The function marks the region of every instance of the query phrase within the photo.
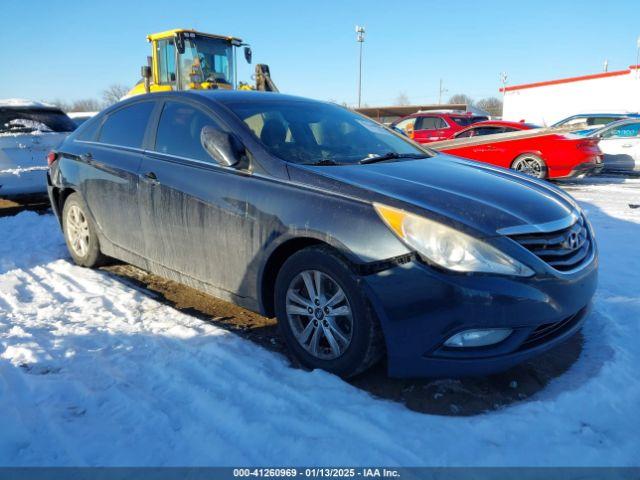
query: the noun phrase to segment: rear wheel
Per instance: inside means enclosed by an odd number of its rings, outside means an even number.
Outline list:
[[[542,158],[534,154],[524,154],[517,157],[514,161],[511,167],[513,170],[533,176],[540,179],[543,179],[547,177],[547,168]]]
[[[328,247],[309,247],[294,254],[283,265],[276,280],[275,299],[276,312],[280,331],[294,357],[304,366],[310,368],[320,368],[344,377],[350,377],[363,371],[379,360],[383,352],[383,338],[377,319],[348,264]]]
[[[95,226],[86,212],[86,207],[77,193],[73,193],[66,198],[64,205],[62,215],[63,232],[68,249],[75,263],[81,266],[88,267],[95,267],[104,263],[106,258],[101,252]]]

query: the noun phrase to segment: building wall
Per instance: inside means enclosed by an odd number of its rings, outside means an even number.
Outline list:
[[[503,119],[511,121],[519,121],[523,119],[528,122],[547,126],[571,115],[582,113],[589,113],[608,112],[613,113],[640,112],[640,72],[636,73],[636,69],[632,68],[617,75],[614,71],[610,76],[571,81],[541,82],[550,84],[545,85],[525,87],[519,86],[508,87],[504,95],[504,102]]]

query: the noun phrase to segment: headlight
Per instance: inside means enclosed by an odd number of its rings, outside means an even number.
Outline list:
[[[525,277],[535,274],[531,269],[485,242],[443,224],[394,208],[380,204],[374,204],[374,208],[383,220],[395,234],[429,261],[443,268],[459,272],[481,272],[497,274],[521,276]]]

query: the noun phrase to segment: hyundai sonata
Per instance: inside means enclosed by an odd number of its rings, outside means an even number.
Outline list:
[[[119,103],[87,121],[50,155],[49,194],[74,262],[92,268],[113,257],[278,319],[279,329],[294,358],[306,367],[324,369],[342,376],[356,375],[386,355],[390,376],[447,376],[488,373],[510,367],[565,340],[580,328],[597,283],[597,246],[588,220],[570,196],[551,185],[511,171],[435,153],[362,116],[337,105],[284,95],[258,92],[196,91],[142,95]]]

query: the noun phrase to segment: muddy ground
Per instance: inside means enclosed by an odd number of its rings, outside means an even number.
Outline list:
[[[581,352],[583,339],[580,334],[563,344],[535,359],[520,365],[503,373],[486,377],[430,380],[394,379],[387,376],[384,361],[348,382],[357,387],[377,397],[397,402],[414,411],[442,415],[469,416],[505,407],[516,402],[522,401],[541,391],[549,382],[563,373],[576,361]],[[101,269],[106,273],[156,299],[185,313],[230,331],[267,349],[289,357],[284,344],[279,338],[275,320],[264,317],[175,282],[170,281],[125,264],[114,264]],[[46,203],[30,200],[19,202],[0,199],[0,216],[14,215],[24,210],[47,211]],[[292,367],[297,368],[293,360]]]

